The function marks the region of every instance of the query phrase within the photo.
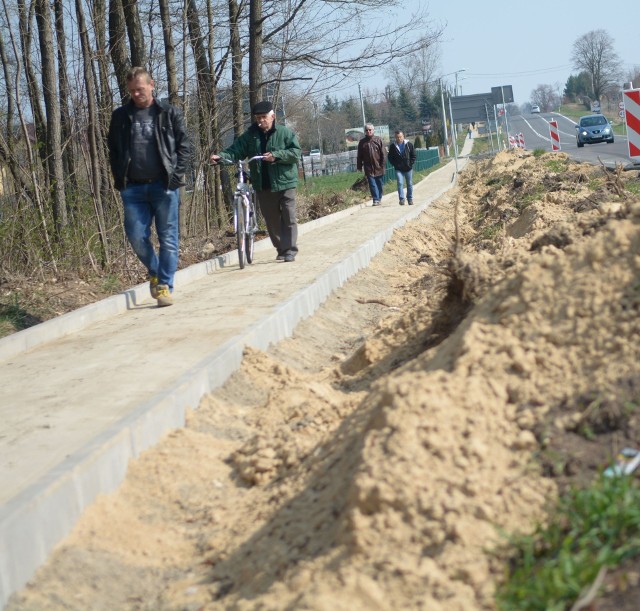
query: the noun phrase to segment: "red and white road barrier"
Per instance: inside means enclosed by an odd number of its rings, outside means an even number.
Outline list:
[[[629,90],[623,90],[623,96],[625,117],[629,151],[629,156],[634,164],[640,164],[640,89],[631,89]]]
[[[514,135],[509,135],[509,148],[524,148],[525,146],[524,135],[521,133]]]
[[[550,120],[549,123],[550,136],[552,151],[560,151],[561,149],[560,139],[558,127],[558,122],[555,120]]]

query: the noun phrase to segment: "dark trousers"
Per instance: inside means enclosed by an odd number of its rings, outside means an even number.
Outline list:
[[[297,189],[289,189],[282,191],[256,191],[257,200],[262,214],[264,218],[271,241],[279,255],[291,254],[296,255],[298,251],[297,242],[298,229],[297,225],[295,196]]]

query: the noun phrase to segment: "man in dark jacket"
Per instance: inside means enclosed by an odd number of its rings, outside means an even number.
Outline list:
[[[255,104],[252,110],[255,122],[228,147],[219,154],[212,154],[210,158],[212,164],[216,165],[221,158],[236,161],[262,154],[264,159],[250,163],[251,181],[256,192],[257,200],[266,223],[270,239],[277,252],[277,260],[293,262],[298,252],[297,241],[298,232],[295,200],[298,177],[298,166],[301,150],[297,137],[291,129],[275,123],[275,112],[270,101],[262,101]]]
[[[357,167],[358,171],[364,170],[365,175],[367,178],[373,201],[373,206],[378,206],[383,195],[383,182],[386,165],[386,153],[384,144],[381,138],[374,135],[374,126],[368,123],[365,127],[365,137],[360,140],[358,144],[357,157]]]
[[[400,205],[404,205],[405,201],[404,194],[404,182],[406,179],[407,187],[407,204],[413,205],[413,194],[412,169],[416,159],[416,154],[414,146],[409,141],[404,139],[404,133],[400,130],[395,130],[395,143],[390,146],[388,157],[389,161],[396,171],[398,196]]]
[[[172,305],[174,276],[177,269],[179,249],[179,221],[180,187],[184,185],[184,176],[190,159],[191,149],[182,114],[177,108],[155,99],[153,95],[154,83],[147,71],[141,67],[134,67],[128,73],[126,79],[131,101],[113,111],[108,136],[110,162],[115,188],[119,190],[123,202],[125,233],[135,253],[148,270],[151,296],[156,299],[159,307]],[[159,245],[158,254],[150,239],[152,222],[155,222]]]

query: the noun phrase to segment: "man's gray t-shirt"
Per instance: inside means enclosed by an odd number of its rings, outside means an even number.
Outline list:
[[[158,150],[155,135],[155,124],[158,114],[158,109],[155,103],[147,108],[134,108],[132,119],[130,155],[131,159],[128,172],[128,179],[132,181],[145,182],[162,179],[164,175],[164,171]]]

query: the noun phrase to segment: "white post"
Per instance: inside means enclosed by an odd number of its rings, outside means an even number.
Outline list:
[[[360,81],[359,83],[358,81],[358,86],[360,101],[362,116],[363,126],[363,130],[365,130],[365,135],[366,133],[366,122],[365,113],[362,94]]]
[[[449,157],[448,135],[447,125],[447,121],[445,108],[443,88],[442,83],[442,79],[440,79],[441,100],[442,108],[442,115],[444,132],[445,157]]]

